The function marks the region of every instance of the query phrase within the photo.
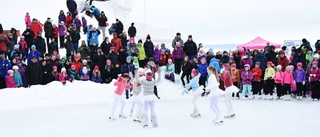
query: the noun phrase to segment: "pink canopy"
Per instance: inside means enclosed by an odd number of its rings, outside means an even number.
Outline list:
[[[267,46],[267,44],[275,46],[275,48],[280,48],[280,44],[277,44],[269,42],[265,40],[260,37],[258,37],[253,40],[245,44],[241,45],[240,44],[237,48],[241,47],[245,47],[247,49],[264,49],[265,46]]]

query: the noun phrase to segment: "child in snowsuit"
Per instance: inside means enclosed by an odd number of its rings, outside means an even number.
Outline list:
[[[15,83],[19,86],[17,87],[23,87],[22,79],[20,74],[19,71],[19,67],[15,65],[14,67],[13,65],[14,75],[13,75]]]
[[[304,88],[306,79],[306,73],[303,69],[302,67],[302,63],[300,62],[297,63],[297,68],[294,73],[294,79],[296,83],[297,93],[297,100],[302,100],[302,92]]]
[[[52,66],[52,72],[53,80],[55,81],[59,81],[59,73],[57,69],[57,66]]]
[[[96,83],[102,83],[101,74],[101,73],[98,66],[96,65],[94,68],[93,72],[92,73],[92,77],[91,81],[95,82]]]
[[[63,85],[67,84],[66,83],[66,81],[68,81],[72,82],[70,77],[67,75],[66,70],[67,69],[63,68],[62,67],[61,72],[59,75],[59,81],[62,82]]]
[[[247,90],[249,99],[252,99],[252,95],[251,90],[252,85],[250,84],[252,84],[251,81],[253,78],[252,72],[250,70],[250,66],[249,64],[245,64],[244,67],[244,69],[241,74],[242,82],[243,86],[242,95],[242,99],[245,99],[246,92]]]
[[[71,65],[71,68],[69,72],[69,77],[73,80],[80,80],[79,76],[76,70],[76,66],[75,65]]]
[[[8,70],[7,74],[8,74],[5,78],[6,83],[6,87],[9,88],[18,88],[18,86],[15,82],[13,77],[14,73],[14,71],[12,70]]]

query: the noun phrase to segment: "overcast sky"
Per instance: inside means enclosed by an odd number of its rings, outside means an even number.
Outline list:
[[[319,38],[320,24],[320,0],[228,0],[196,0],[192,1],[188,0],[146,0],[146,8],[147,22],[157,26],[162,26],[172,28],[173,30],[172,39],[176,32],[181,32],[183,38],[185,41],[189,34],[193,35],[194,39],[197,43],[201,42],[205,44],[240,44],[248,42],[258,36],[260,36],[272,42],[283,44],[284,40],[300,40],[305,37],[313,44]],[[0,9],[0,21],[6,29],[10,28],[14,26],[19,29],[26,29],[22,22],[26,11],[30,11],[32,16],[40,18],[40,20],[44,20],[48,17],[52,17],[56,21],[60,9],[66,9],[65,0],[32,0],[28,1],[14,0],[6,1],[6,5],[17,5],[15,6],[3,6]],[[134,22],[143,22],[144,16],[144,0],[132,0],[134,5],[130,20]],[[38,3],[44,3],[39,5]]]

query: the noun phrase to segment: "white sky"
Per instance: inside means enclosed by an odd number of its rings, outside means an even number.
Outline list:
[[[320,28],[320,13],[319,0],[299,0],[295,1],[291,0],[225,0],[221,1],[213,0],[196,0],[192,1],[186,0],[146,0],[147,22],[157,26],[163,26],[172,28],[174,32],[181,32],[184,41],[190,33],[196,42],[201,42],[205,44],[240,44],[245,43],[258,36],[260,36],[272,42],[283,44],[283,40],[299,40],[306,37],[312,44],[318,39]],[[19,29],[25,29],[23,22],[24,16],[26,11],[31,11],[31,16],[38,16],[41,20],[45,20],[48,16],[56,20],[60,9],[66,9],[65,0],[32,0],[28,1],[14,0],[4,2],[8,5],[17,5],[15,6],[3,6],[0,9],[0,22],[6,29],[10,29],[12,25]],[[144,0],[132,0],[134,3],[133,11],[131,13],[131,20],[134,22],[143,22],[144,16]],[[42,6],[38,4],[39,2],[43,3]],[[171,34],[173,39],[175,34]],[[15,17],[13,14],[17,14]]]

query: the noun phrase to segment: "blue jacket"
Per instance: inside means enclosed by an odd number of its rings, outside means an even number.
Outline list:
[[[174,73],[175,69],[174,71],[174,64],[171,64],[168,66],[168,70],[166,66],[165,68],[165,73],[170,73],[168,74]]]
[[[201,77],[207,77],[208,73],[207,75],[207,68],[208,66],[206,62],[205,64],[201,64],[198,66],[198,70],[201,75]]]
[[[4,78],[7,76],[7,72],[10,68],[11,70],[12,65],[9,60],[0,58],[0,78]]]
[[[121,66],[121,71],[120,69],[121,74],[132,72],[133,76],[134,74],[135,68],[133,64],[134,63],[126,63]]]
[[[89,45],[93,45],[93,42],[96,42],[97,47],[99,45],[98,36],[101,34],[97,31],[93,32],[90,33],[89,31]],[[91,33],[91,37],[90,35]]]
[[[99,9],[95,8],[92,8],[92,14],[95,16],[100,16],[101,13]]]
[[[35,52],[30,51],[30,53],[29,53],[27,58],[28,64],[30,63],[33,56],[37,56],[36,57],[39,62],[40,52],[39,51],[35,51]]]
[[[306,73],[303,69],[301,70],[295,70],[294,75],[294,79],[296,82],[297,83],[303,83],[301,82],[306,81]]]
[[[197,76],[191,79],[189,83],[185,85],[185,88],[188,89],[192,88],[192,91],[196,91],[199,86],[199,81],[200,75]]]
[[[18,87],[22,87],[23,85],[21,76],[19,72],[15,73],[14,73],[13,77],[15,82],[18,86]]]
[[[215,59],[217,58],[212,58],[210,61],[209,67],[210,66],[214,66],[216,69],[219,74],[220,72],[220,67],[219,62]]]
[[[268,60],[262,53],[258,53],[258,54],[253,60],[253,68],[256,62],[260,62],[260,69],[264,72],[267,67],[266,65]]]
[[[96,78],[93,74],[92,77],[91,81],[97,83],[102,83],[102,81],[101,76],[96,76]]]
[[[22,57],[22,53],[20,51],[14,50],[13,50],[10,55],[11,58],[15,58],[14,57],[16,53],[19,54],[19,57]]]

